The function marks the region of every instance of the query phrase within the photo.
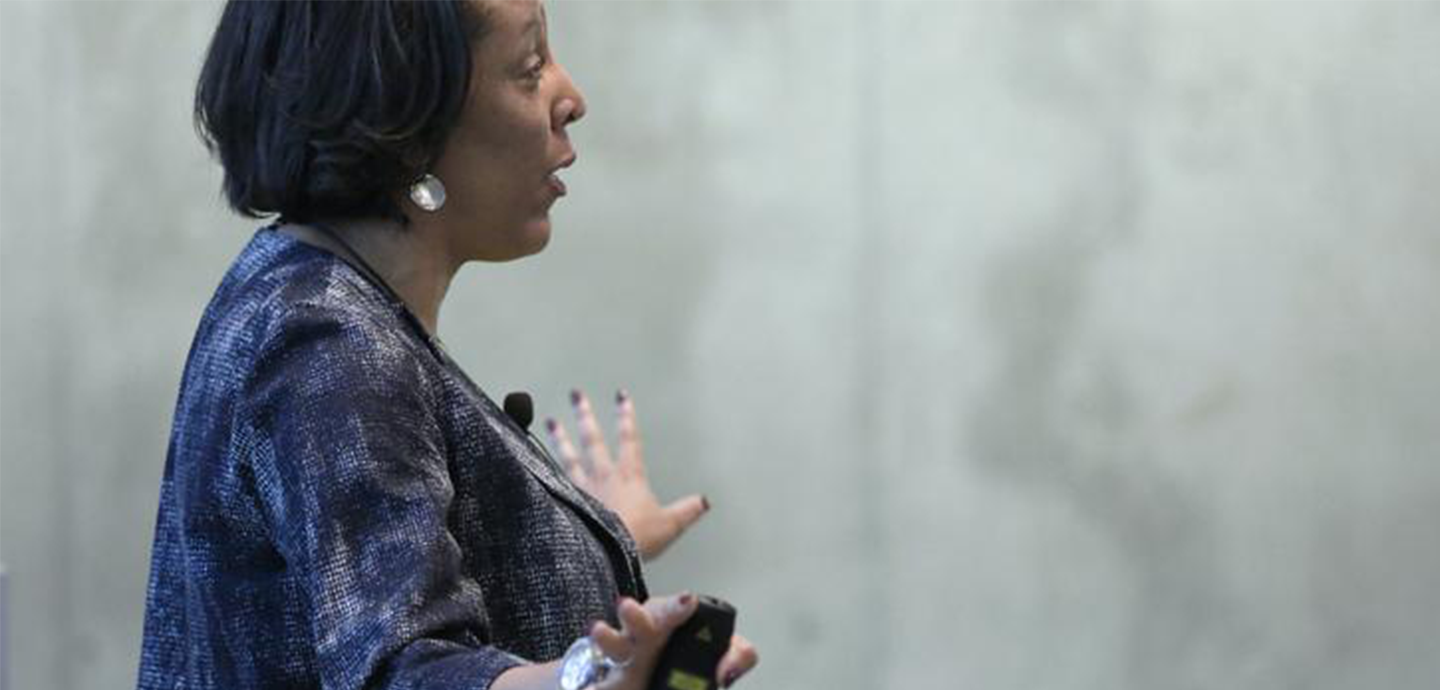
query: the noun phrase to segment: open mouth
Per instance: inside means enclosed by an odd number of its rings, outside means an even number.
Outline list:
[[[558,197],[566,196],[567,188],[564,182],[559,176],[560,170],[568,167],[574,163],[576,159],[576,155],[571,153],[554,166],[549,173],[546,180],[549,187]]]

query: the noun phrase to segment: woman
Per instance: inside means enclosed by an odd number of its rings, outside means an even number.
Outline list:
[[[550,238],[549,207],[566,192],[556,173],[576,160],[565,129],[585,114],[584,99],[548,49],[544,8],[533,0],[490,2],[230,2],[221,17],[197,89],[197,124],[225,170],[225,196],[237,212],[280,219],[257,233],[226,275],[201,320],[182,381],[157,518],[139,681],[140,688],[553,688],[595,682],[602,688],[643,689],[667,636],[696,609],[694,596],[648,597],[639,560],[659,553],[707,508],[697,496],[662,508],[645,481],[632,403],[621,394],[619,451],[612,459],[586,398],[574,395],[584,458],[554,421],[549,424],[567,470],[563,470],[461,372],[436,336],[440,306],[454,272],[467,261],[507,261],[539,252]],[[720,663],[716,678],[727,685],[757,662],[754,648],[737,635]],[[560,682],[558,660],[568,651],[571,668],[591,673]]]

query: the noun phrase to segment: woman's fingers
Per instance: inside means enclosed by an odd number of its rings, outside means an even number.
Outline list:
[[[645,471],[633,400],[626,391],[620,389],[615,396],[618,409],[618,432],[619,432],[617,469],[624,475],[633,476],[643,476]]]
[[[587,398],[578,390],[572,390],[571,399],[577,418],[581,445],[590,461],[589,471],[600,481],[605,481],[614,470],[614,464],[609,451],[604,442],[603,434]]]
[[[617,609],[622,628],[626,633],[648,646],[654,643],[650,640],[656,635],[656,623],[647,608],[636,601],[627,597],[621,599]]]
[[[708,501],[701,495],[688,496],[667,505],[661,503],[647,480],[633,399],[623,389],[616,394],[619,439],[614,456],[609,450],[591,404],[583,393],[575,389],[571,395],[578,422],[578,447],[568,439],[563,426],[547,420],[547,424],[567,471],[575,484],[602,502],[619,516],[636,540],[644,561],[653,560],[709,510]]]
[[[737,634],[732,637],[730,646],[718,665],[716,672],[716,678],[721,687],[728,687],[758,664],[759,659],[758,652],[752,643]]]
[[[594,493],[618,471],[624,477],[643,475],[643,463],[639,455],[638,436],[634,419],[633,408],[624,392],[617,394],[617,402],[621,403],[620,439],[619,450],[621,465],[617,464],[604,440],[604,436],[588,398],[578,390],[572,390],[571,399],[577,419],[579,445],[573,441],[563,425],[551,418],[546,420],[547,429],[567,472],[576,484]]]
[[[682,533],[686,530],[709,510],[709,502],[704,496],[696,494],[679,499],[666,506],[663,510],[667,515],[678,526],[678,532]]]
[[[583,489],[589,491],[593,488],[589,479],[589,469],[585,464],[581,455],[570,438],[564,427],[552,418],[547,418],[546,426],[552,441],[568,474],[575,483]]]
[[[625,630],[632,633],[639,639],[654,645],[657,651],[668,638],[671,632],[693,614],[697,606],[696,597],[689,592],[678,595],[665,597],[651,597],[642,605],[630,598],[622,599],[619,609],[619,614]]]
[[[590,637],[606,656],[622,666],[628,665],[634,658],[637,650],[637,645],[633,638],[620,631],[615,629],[603,621],[599,621],[593,625],[590,631]]]
[[[622,627],[618,630],[603,622],[596,622],[589,633],[604,654],[617,662],[623,670],[600,684],[599,689],[632,687],[632,674],[646,675],[652,671],[657,656],[674,630],[693,615],[698,605],[698,600],[693,594],[686,593],[675,596],[651,598],[643,604],[627,597],[620,600],[617,608]],[[716,680],[721,687],[729,687],[758,664],[758,653],[753,644],[740,635],[733,635],[727,650],[716,667]]]

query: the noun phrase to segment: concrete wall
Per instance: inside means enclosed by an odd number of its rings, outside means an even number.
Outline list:
[[[590,98],[591,115],[573,132],[581,154],[548,251],[524,263],[469,268],[454,284],[441,329],[456,355],[495,396],[518,387],[534,391],[542,413],[561,414],[572,384],[600,394],[624,385],[638,398],[654,479],[664,494],[706,491],[716,510],[651,571],[658,591],[689,587],[730,597],[765,659],[749,688],[1097,688],[1433,688],[1440,684],[1440,316],[1440,200],[1440,3],[555,2],[550,9],[556,48]],[[217,199],[219,176],[189,129],[190,90],[219,6],[202,3],[26,3],[0,2],[0,214],[0,452],[0,557],[9,569],[11,689],[101,689],[133,684],[149,544],[173,396],[194,324],[215,283],[254,225],[225,214]]]

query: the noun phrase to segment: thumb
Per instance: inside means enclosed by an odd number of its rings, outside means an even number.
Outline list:
[[[657,630],[667,637],[676,628],[685,622],[695,611],[698,605],[698,600],[692,592],[685,592],[678,595],[667,597],[653,597],[645,603],[645,607],[649,610]]]
[[[666,515],[675,521],[682,533],[709,511],[710,506],[707,498],[702,495],[696,494],[676,500],[664,508]]]

